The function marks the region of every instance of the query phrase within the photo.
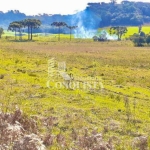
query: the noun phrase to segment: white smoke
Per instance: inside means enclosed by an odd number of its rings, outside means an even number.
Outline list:
[[[74,32],[74,37],[77,38],[92,38],[97,32],[98,31],[94,29],[97,27],[98,27],[98,25],[101,19],[96,16],[89,10],[86,10],[79,12],[75,14],[72,20],[72,24],[75,24],[79,27],[75,29]]]
[[[79,28],[75,29],[74,33],[74,37],[77,38],[90,39],[94,37],[94,36],[98,36],[96,37],[106,40],[116,40],[118,39],[117,35],[110,35],[106,30],[102,30],[99,32],[96,30],[90,29],[90,27],[86,28],[85,25],[84,19],[85,19],[87,14],[84,12],[80,12],[76,14],[76,18],[73,18],[78,21],[77,25],[78,27]],[[94,22],[93,18],[92,17],[90,18],[89,19],[90,22],[87,22],[88,25],[92,25],[91,21],[92,22],[93,21]]]
[[[78,25],[78,27],[74,34],[74,37],[77,38],[82,38],[86,39],[91,38],[95,35],[97,31],[95,30],[86,29],[82,24],[81,21]]]
[[[99,34],[96,36],[100,36],[98,37],[109,40],[117,40],[118,39],[117,35],[113,34],[114,35],[110,35],[106,30],[101,30]]]
[[[74,37],[77,38],[82,38],[86,39],[90,38],[90,39],[94,37],[95,36],[96,36],[100,39],[105,40],[116,40],[118,39],[117,35],[111,35],[106,31],[108,30],[101,30],[99,33],[96,29],[96,28],[98,29],[100,25],[101,19],[99,16],[97,16],[90,11],[90,10],[87,9],[83,11],[77,13],[73,16],[71,24],[79,26],[74,30]]]

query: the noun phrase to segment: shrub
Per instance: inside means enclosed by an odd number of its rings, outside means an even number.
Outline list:
[[[140,47],[145,45],[143,44],[147,42],[146,41],[145,37],[138,34],[133,34],[130,38],[133,42],[135,46],[139,46]]]
[[[146,39],[146,43],[149,44],[150,44],[150,35],[148,35]]]

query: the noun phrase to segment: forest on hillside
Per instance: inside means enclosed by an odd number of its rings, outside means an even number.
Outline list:
[[[146,24],[150,23],[150,3],[140,2],[134,2],[126,1],[122,1],[122,3],[121,4],[107,3],[90,3],[88,4],[88,8],[93,12],[101,17],[102,21],[101,22],[101,26],[103,26],[124,25],[122,26],[128,25],[132,26]]]
[[[11,10],[5,13],[1,11],[0,14],[0,24],[3,28],[7,28],[10,22],[15,21],[19,21],[28,18],[33,18],[41,20],[42,24],[42,28],[38,29],[39,31],[50,32],[56,32],[58,31],[50,27],[50,24],[55,21],[61,21],[65,22],[69,25],[76,25],[79,27],[83,27],[86,29],[96,29],[101,27],[112,26],[137,26],[150,23],[150,3],[142,2],[138,2],[122,1],[121,3],[117,3],[117,1],[113,0],[110,1],[112,2],[108,3],[103,2],[99,3],[88,3],[87,7],[84,10],[72,15],[51,14],[38,14],[34,16],[28,16],[25,14],[17,10]]]

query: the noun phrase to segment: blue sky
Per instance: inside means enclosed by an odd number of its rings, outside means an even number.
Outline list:
[[[40,13],[55,14],[71,14],[76,12],[77,11],[83,10],[86,6],[88,2],[110,2],[110,0],[23,0],[1,0],[0,7],[0,11],[4,11],[5,12],[9,10],[19,10],[19,11],[27,14],[28,15],[35,15]],[[143,1],[148,2],[150,2],[150,0],[141,0],[143,3]],[[119,3],[122,0],[118,0]],[[137,1],[141,1],[139,0],[134,0]]]

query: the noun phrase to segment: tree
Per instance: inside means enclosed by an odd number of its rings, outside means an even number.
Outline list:
[[[24,27],[27,27],[28,29],[28,40],[30,40],[30,19],[25,19],[23,22]]]
[[[15,41],[16,39],[16,32],[19,32],[20,34],[20,39],[22,39],[22,30],[20,30],[24,27],[23,26],[22,22],[17,21],[13,21],[15,22],[10,23],[8,29],[8,30],[12,30],[10,31],[15,32]]]
[[[110,34],[116,34],[118,36],[118,40],[121,40],[123,34],[124,35],[126,32],[127,34],[127,30],[128,31],[126,27],[123,27],[118,26],[114,27],[111,27],[110,30]]]
[[[60,41],[60,28],[63,27],[67,26],[68,25],[64,22],[54,22],[50,25],[53,26],[54,26],[58,28],[58,34],[59,32],[58,41]]]
[[[3,33],[4,35],[4,30],[1,26],[0,29],[0,39],[2,36]]]
[[[22,40],[22,31],[23,25],[23,21],[19,21],[17,22],[18,24],[18,31],[20,35],[19,34],[19,39]]]
[[[138,32],[141,37],[146,37],[146,36],[145,32],[142,31],[142,26],[139,26],[139,31]]]
[[[139,26],[139,30],[138,33],[140,34],[142,30],[142,26]]]
[[[79,26],[67,26],[68,29],[69,27],[70,33],[70,40],[71,42],[71,38],[72,30],[77,28]]]
[[[41,21],[37,19],[26,19],[23,21],[24,27],[27,27],[28,29],[28,40],[32,40],[33,34],[33,29],[36,29],[40,27],[41,25]]]

